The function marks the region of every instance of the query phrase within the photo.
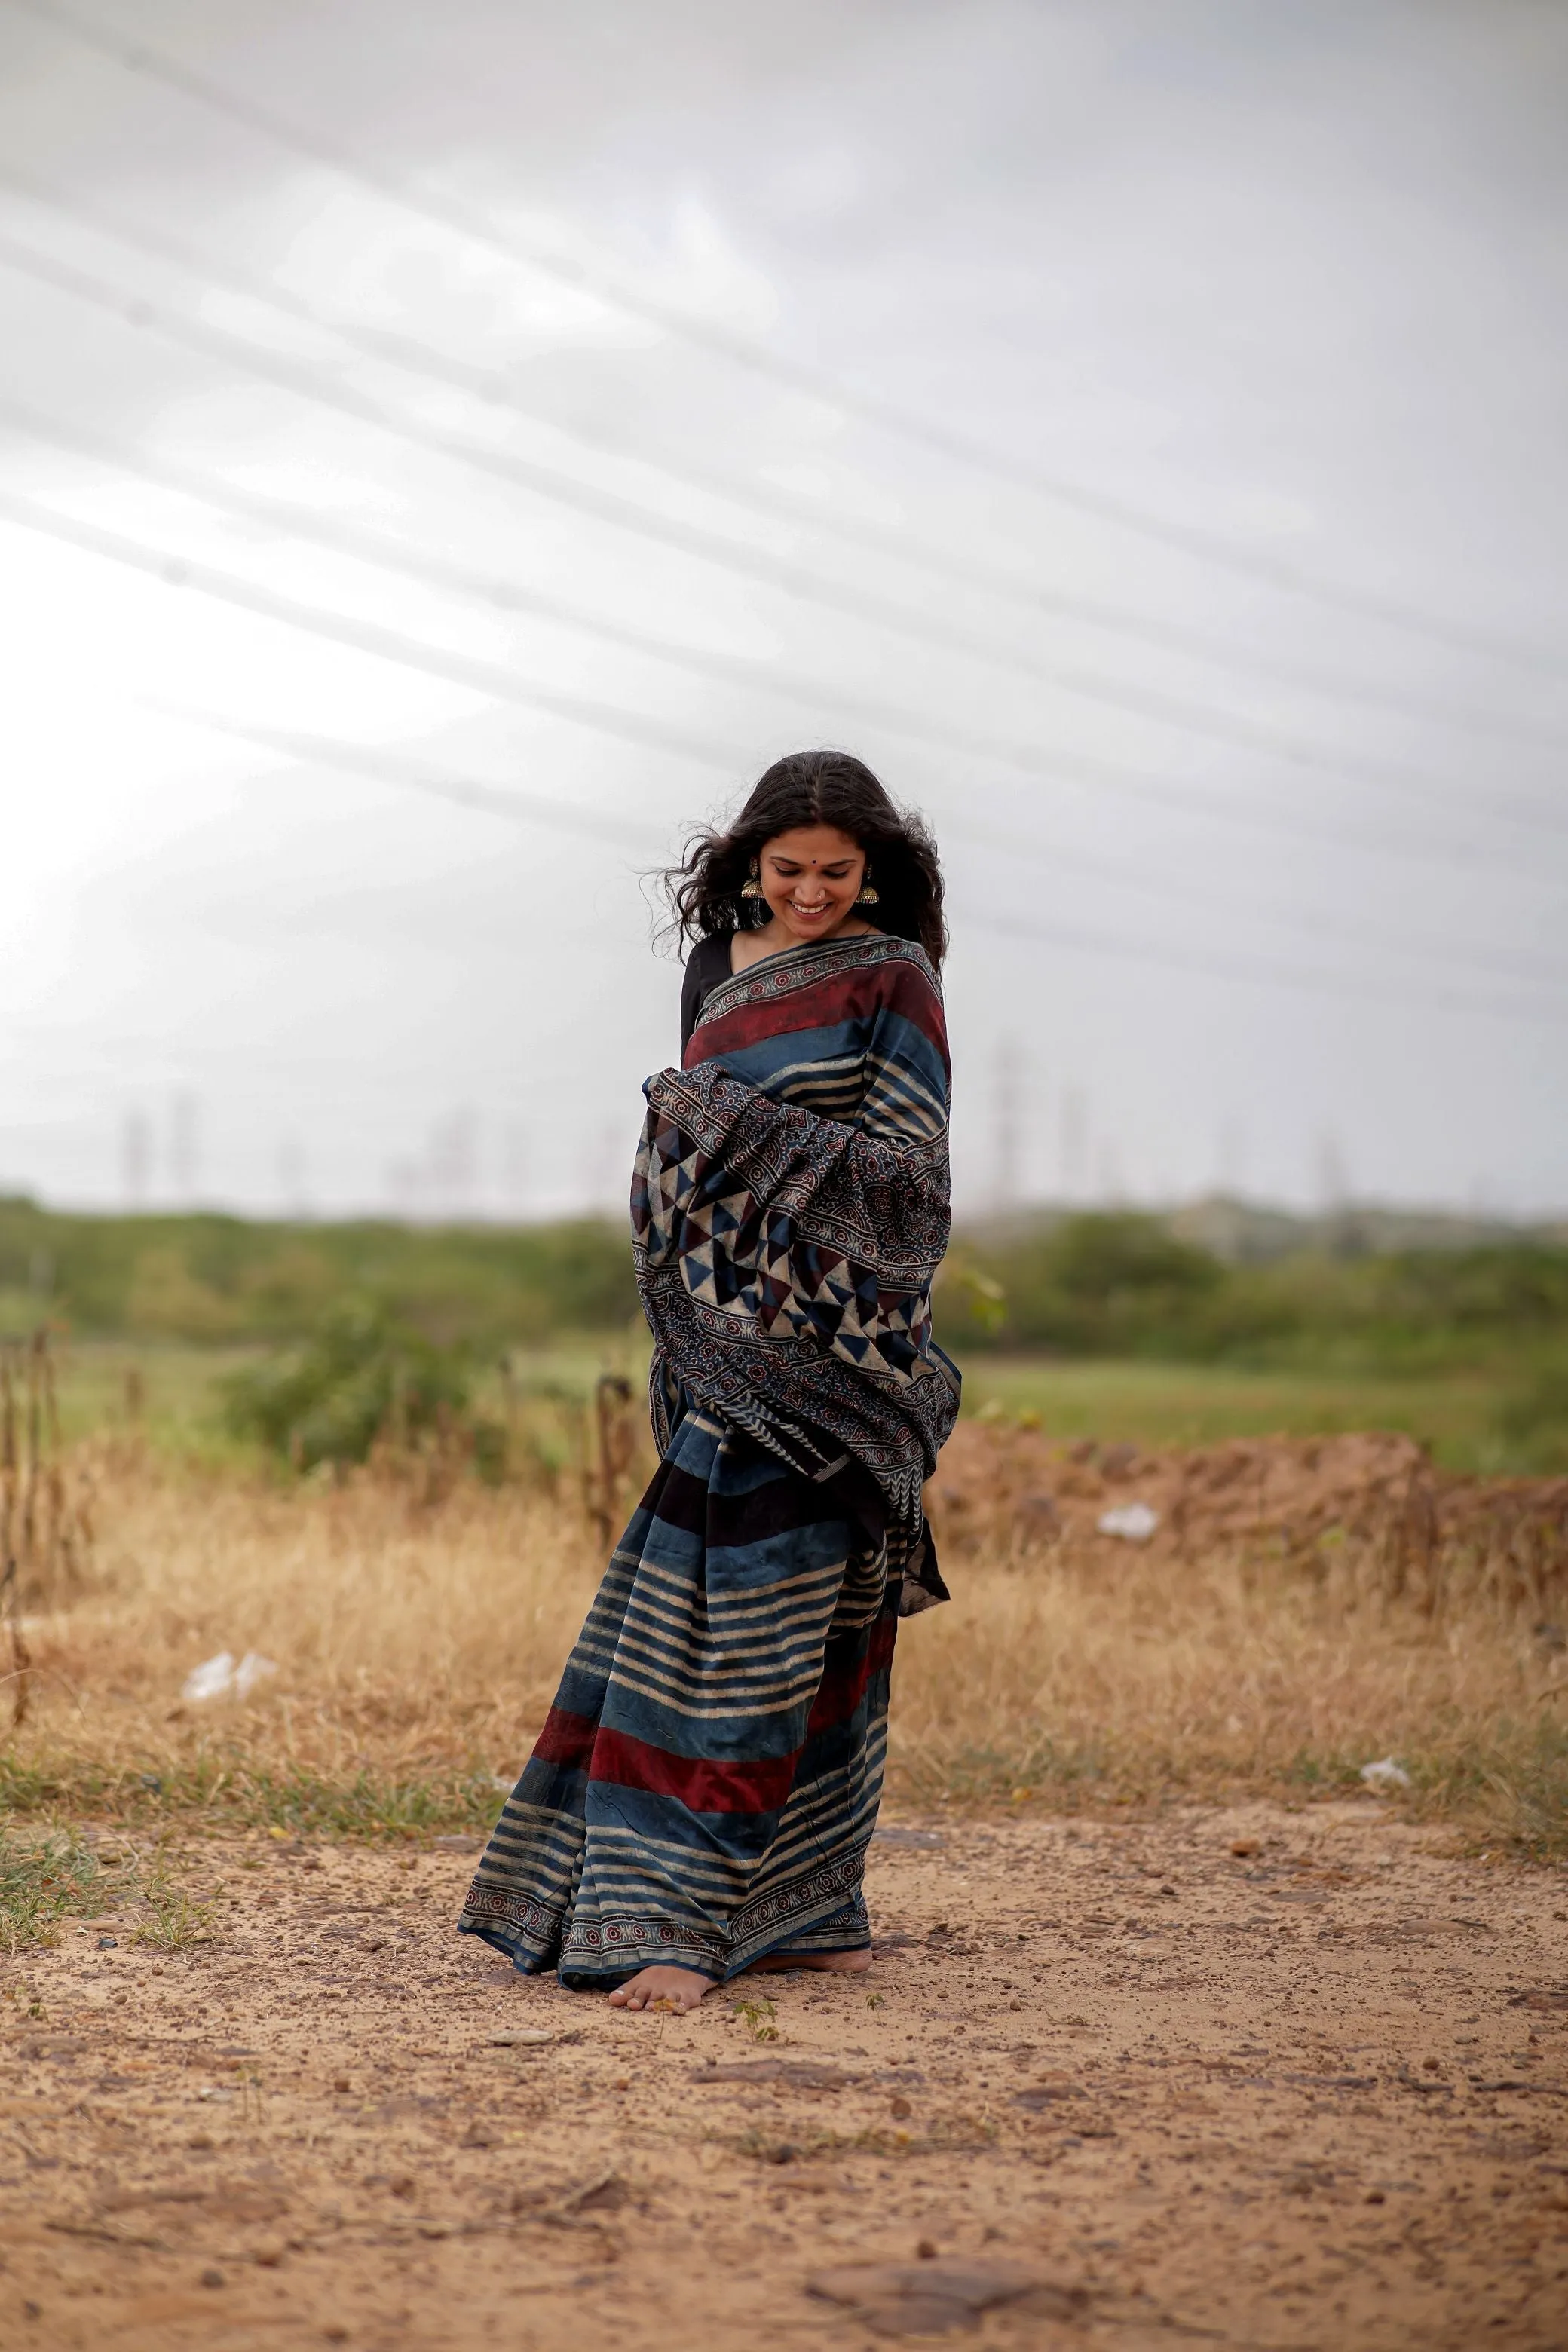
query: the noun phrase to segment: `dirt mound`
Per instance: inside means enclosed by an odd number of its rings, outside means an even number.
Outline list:
[[[1568,1611],[1568,1479],[1487,1479],[1440,1471],[1413,1438],[1394,1432],[1237,1440],[1204,1448],[1144,1450],[1129,1444],[1058,1443],[1029,1425],[963,1422],[945,1449],[927,1497],[940,1546],[958,1556],[982,1549],[1022,1556],[1046,1549],[1109,1572],[1132,1548],[1179,1565],[1225,1552],[1327,1577],[1341,1572],[1436,1612],[1448,1601],[1488,1595],[1503,1610],[1549,1623]]]

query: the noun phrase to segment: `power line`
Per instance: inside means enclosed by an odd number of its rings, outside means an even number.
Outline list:
[[[172,555],[0,491],[0,513],[13,521],[178,588],[189,588],[311,635],[315,635],[528,710],[537,710],[646,748],[666,751],[732,774],[737,757],[715,743],[601,701],[521,681],[496,664],[443,651],[375,624],[365,624],[281,594],[211,566]],[[1038,854],[1059,866],[1072,860],[1072,854],[1059,854],[992,834],[992,845],[1010,854]]]
[[[455,593],[495,611],[523,613],[572,628],[723,686],[809,699],[921,744],[941,743],[1051,783],[1088,783],[1160,809],[1221,823],[1242,823],[1352,849],[1475,868],[1477,853],[1419,839],[1347,832],[1291,810],[1255,810],[1225,796],[1165,785],[1103,762],[1058,758],[1014,740],[986,733],[824,681],[781,674],[765,662],[690,646],[438,555],[412,551],[390,534],[289,501],[244,490],[177,461],[144,457],[100,434],[0,398],[0,417],[39,439],[88,456],[132,478],[170,488],[215,509],[289,534],[410,580],[423,588]]]
[[[1461,965],[1479,974],[1568,989],[1568,967],[1532,958],[1501,954],[1448,939],[1372,932],[1312,910],[1292,908],[1262,899],[1246,906],[1226,894],[1184,882],[1178,888],[1163,887],[1109,861],[1077,851],[1064,851],[997,828],[978,827],[968,819],[950,830],[957,839],[1011,859],[1025,857],[1107,881],[1162,902],[1207,908],[1284,924],[1308,937],[1387,951],[1413,960],[1434,959],[1450,969]]]
[[[906,607],[892,607],[825,579],[816,570],[768,555],[690,523],[658,515],[613,491],[589,487],[534,462],[395,415],[369,394],[327,380],[247,339],[124,296],[91,274],[0,233],[0,262],[73,299],[112,313],[121,323],[158,335],[373,426],[398,440],[594,515],[597,519],[749,575],[813,604],[829,605],[950,652],[961,651],[996,666],[1015,668],[1079,698],[1336,778],[1355,777],[1426,803],[1434,795],[1423,780],[1388,763],[1344,757],[1252,721],[1152,689],[1122,685],[1089,672],[1000,648],[986,635],[931,624]],[[1491,811],[1521,824],[1555,831],[1568,827],[1568,817],[1531,802],[1498,799]]]
[[[299,763],[322,766],[431,796],[513,823],[545,824],[609,838],[624,847],[625,830],[610,820],[532,793],[513,793],[399,754],[367,750],[293,730],[284,730],[158,702],[152,706],[168,717],[279,752]],[[1527,1000],[1488,1000],[1359,980],[1353,976],[1127,937],[1068,923],[1013,918],[986,907],[976,929],[1046,944],[1225,978],[1240,978],[1352,998],[1509,1017],[1552,1018],[1548,1008]],[[1045,849],[1021,842],[1012,846],[1026,855],[1047,856]]]
[[[560,602],[438,558],[414,555],[381,531],[320,517],[314,510],[218,482],[189,466],[138,457],[112,440],[38,415],[17,402],[0,401],[0,420],[147,482],[157,482],[216,510],[295,535],[426,585],[434,583],[498,609],[521,609],[725,684],[835,698],[835,689],[804,679],[780,679],[760,663],[700,652]],[[1165,901],[1173,896],[1228,912],[1249,912],[1315,936],[1417,957],[1429,957],[1510,978],[1563,984],[1568,969],[1439,939],[1367,934],[1332,917],[1262,903],[1244,908],[1226,893],[1187,885],[1176,895],[1109,860],[964,822],[952,835],[1007,856],[1033,856],[1060,870],[1073,870]],[[1023,750],[889,707],[838,696],[840,705],[915,740],[951,740],[984,757],[1023,762]],[[1040,756],[1034,770],[1045,779],[1061,779],[1063,768]]]
[[[265,140],[316,163],[426,220],[616,308],[631,313],[707,352],[995,479],[1268,588],[1519,667],[1561,675],[1565,662],[1558,650],[1521,645],[1390,596],[1350,588],[1192,525],[1177,523],[1107,492],[1085,488],[970,437],[655,298],[614,272],[500,226],[453,198],[420,189],[211,79],[139,37],[128,39],[56,0],[9,0],[9,5],[94,48],[133,74],[160,82]]]
[[[1527,1000],[1490,1001],[1461,997],[1447,992],[1370,986],[1347,976],[1158,942],[1127,940],[1120,935],[1079,926],[1013,918],[987,908],[981,920],[985,931],[1033,943],[1228,980],[1249,980],[1366,1003],[1370,1001],[1506,1019],[1560,1021],[1562,1016]]]
[[[437,649],[376,624],[361,622],[262,587],[205,563],[177,557],[0,489],[0,518],[150,576],[171,587],[194,590],[261,617],[525,709],[540,712],[648,749],[668,752],[733,773],[736,755],[701,737],[595,699],[520,680],[502,666]]]
[[[48,513],[8,493],[0,492],[0,515],[21,526],[142,572],[169,585],[187,586],[292,626],[335,637],[360,649],[491,692],[479,679],[492,675],[491,667],[442,655],[370,625],[348,624],[203,565],[160,554],[73,518]],[[1462,998],[1438,992],[1394,990],[1341,976],[1250,959],[1226,958],[1056,924],[1026,923],[986,910],[985,929],[1060,946],[1116,953],[1123,960],[1161,962],[1181,968],[1340,994],[1507,1017],[1548,1017],[1528,1004]],[[530,688],[512,688],[504,698],[647,746],[691,753],[689,739],[604,705]],[[506,814],[495,805],[505,797],[481,785],[464,784],[460,798],[489,814]],[[407,787],[412,777],[407,762],[383,771],[391,779]],[[353,772],[364,774],[372,754],[353,754]],[[441,796],[450,801],[460,797],[449,782]],[[534,820],[533,808],[516,812]]]
[[[561,798],[509,787],[504,789],[379,748],[374,751],[300,731],[239,720],[143,696],[142,704],[161,716],[282,754],[300,765],[326,767],[434,798],[466,810],[516,824],[537,824],[602,841],[624,851],[629,835],[641,838],[654,852],[661,840],[656,829],[638,819],[580,807]]]
[[[1108,881],[1165,903],[1205,905],[1229,914],[1251,912],[1283,920],[1311,936],[1416,956],[1434,955],[1448,964],[1466,963],[1479,973],[1559,988],[1568,987],[1568,970],[1547,963],[1477,954],[1438,940],[1419,946],[1380,933],[1369,935],[1309,914],[1263,906],[1249,909],[1220,893],[1185,887],[1174,892],[1145,881],[1111,863],[1019,835],[976,827],[971,821],[942,821],[943,838]],[[444,773],[395,755],[363,751],[298,731],[258,728],[203,716],[198,723],[307,759],[366,775],[400,776],[412,789],[433,793],[490,814],[516,818],[523,802],[538,820],[625,839],[610,819],[548,814],[539,798],[451,780]],[[158,706],[186,719],[196,715],[170,706]],[[1255,970],[1244,958],[1236,969]]]
[[[1045,586],[899,529],[888,529],[866,519],[809,507],[767,485],[679,463],[665,455],[654,461],[574,420],[569,427],[521,398],[510,371],[466,363],[407,334],[346,322],[271,278],[260,281],[226,260],[139,222],[132,232],[120,212],[0,162],[0,183],[126,247],[325,332],[368,358],[531,420],[595,454],[655,472],[708,497],[717,497],[795,528],[808,527],[900,562],[914,562],[949,586],[956,580],[1016,607],[1087,625],[1167,653],[1274,679],[1291,689],[1387,712],[1415,721],[1554,750],[1568,741],[1563,732],[1506,715],[1439,703],[1371,681],[1248,650],[1244,656],[1203,631]]]

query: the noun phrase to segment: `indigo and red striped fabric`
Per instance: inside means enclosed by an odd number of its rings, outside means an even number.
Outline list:
[[[554,1965],[568,1986],[607,1988],[658,1961],[723,1979],[770,1953],[863,1949],[870,1937],[860,1884],[882,1784],[890,1666],[898,1617],[945,1598],[924,1520],[921,1489],[957,1411],[958,1376],[931,1338],[930,1288],[947,1240],[947,1055],[936,979],[920,948],[874,933],[771,956],[711,991],[682,1069],[653,1077],[633,1190],[634,1257],[655,1345],[653,1399],[662,1461],[608,1568],[532,1755],[493,1832],[459,1922],[531,1973]]]
[[[557,1965],[564,1984],[607,1989],[650,1963],[679,1964],[721,1980],[771,1950],[852,1950],[869,1941],[859,1880],[880,1794],[895,1615],[875,1486],[851,1466],[826,1483],[806,1479],[715,1418],[697,1411],[681,1416],[649,1489],[614,1556],[529,1763],[502,1812],[465,1905],[461,1926],[505,1951],[524,1973]]]

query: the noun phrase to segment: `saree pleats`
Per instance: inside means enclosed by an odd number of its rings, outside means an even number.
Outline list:
[[[808,1477],[711,1412],[689,1409],[675,1425],[654,1478],[609,1566],[529,1763],[503,1811],[466,1902],[462,1922],[530,1973],[555,1965],[568,1986],[608,1988],[651,1963],[677,1964],[721,1980],[770,1951],[848,1951],[869,1942],[860,1881],[883,1779],[889,1684],[898,1601],[876,1486],[850,1463],[827,1477]]]

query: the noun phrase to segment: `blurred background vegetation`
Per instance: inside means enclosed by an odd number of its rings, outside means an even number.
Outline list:
[[[1038,1414],[1053,1431],[1152,1444],[1373,1426],[1406,1428],[1452,1467],[1568,1470],[1568,1234],[1359,1210],[1315,1221],[1214,1201],[1174,1214],[1035,1213],[960,1229],[938,1293],[937,1332],[966,1368],[966,1409]],[[606,1367],[635,1381],[646,1353],[624,1225],[606,1219],[528,1227],[258,1223],[220,1215],[77,1216],[16,1199],[0,1202],[0,1335],[18,1336],[47,1322],[64,1342],[62,1402],[70,1429],[130,1412],[191,1442],[261,1445],[305,1470],[324,1460],[361,1459],[389,1420],[412,1433],[461,1425],[482,1468],[489,1419],[502,1393],[587,1394]]]

